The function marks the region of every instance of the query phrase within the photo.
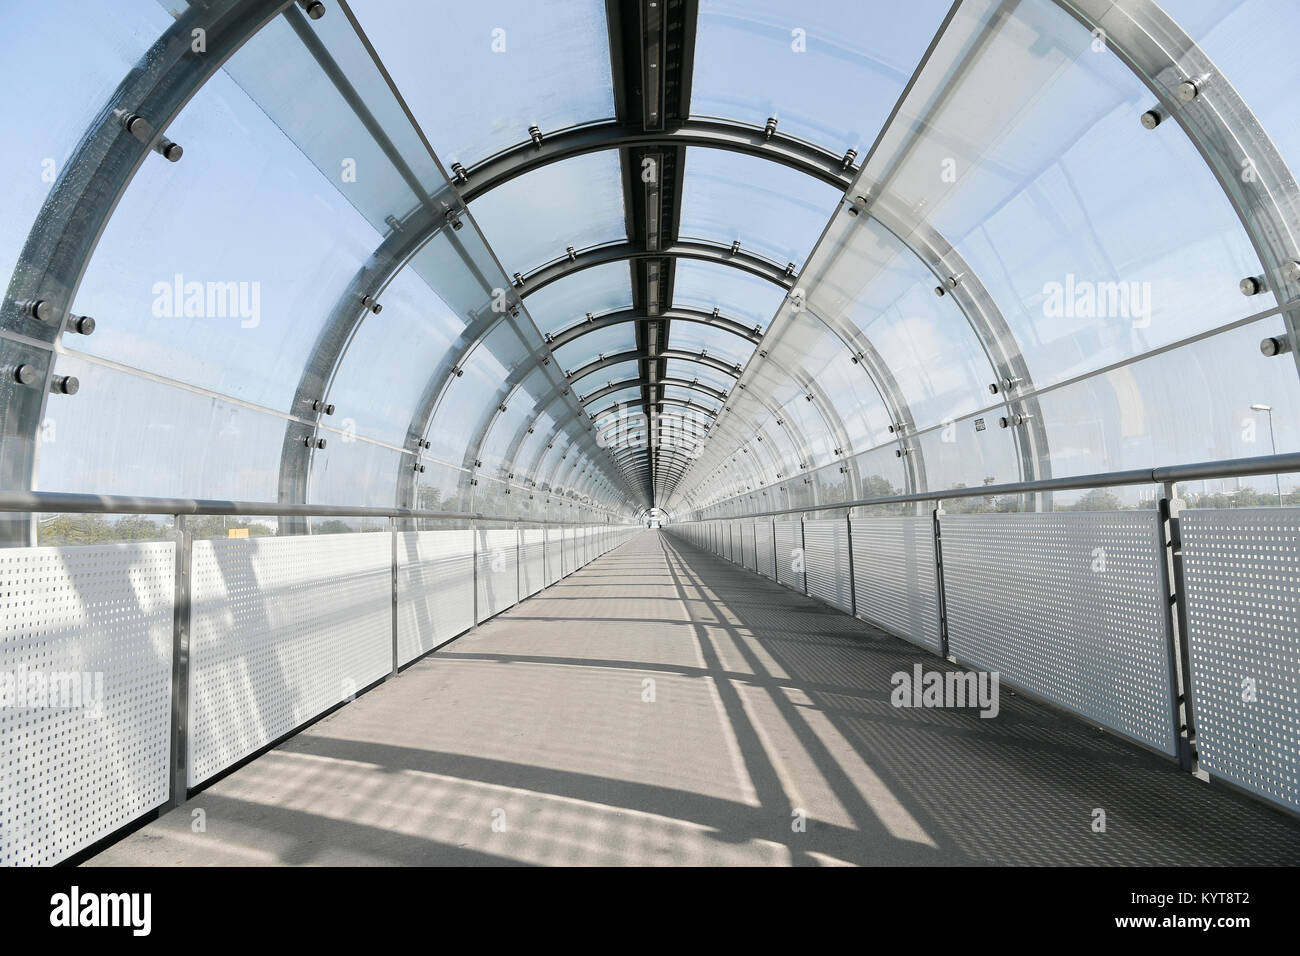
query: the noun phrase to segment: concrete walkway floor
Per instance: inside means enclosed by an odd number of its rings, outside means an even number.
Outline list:
[[[907,710],[890,706],[891,674],[913,668],[945,669],[945,663],[907,643],[659,532],[648,532],[453,643],[223,779],[92,859],[90,865],[398,864],[1101,864],[1294,864],[1300,860],[1300,826],[1282,813],[1179,772],[1171,763],[1050,709],[1003,691],[999,716],[982,720],[975,710]],[[1105,810],[1105,833],[1092,829],[1097,809]]]

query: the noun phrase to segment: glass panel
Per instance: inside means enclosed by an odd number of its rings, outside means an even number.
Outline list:
[[[635,323],[622,323],[616,325],[595,329],[553,350],[558,366],[565,371],[577,369],[601,356],[611,356],[621,353],[635,351],[636,345]]]
[[[972,412],[987,403],[987,385],[996,378],[986,353],[952,296],[938,296],[933,292],[938,282],[922,261],[877,221],[845,213],[837,216],[826,240],[828,267],[808,276],[808,313],[843,318],[862,331],[895,381],[901,399],[909,406],[915,425],[922,428]],[[802,350],[820,336],[810,327],[815,320],[803,317],[780,330],[780,341],[789,341],[793,350]],[[828,349],[848,355],[848,346],[837,339]],[[807,360],[802,367],[816,375],[816,366]],[[858,371],[869,375],[865,362]],[[816,321],[827,336],[833,333]],[[877,433],[873,445],[884,439]]]
[[[1219,325],[1272,304],[1270,295],[1245,300],[1237,290],[1240,277],[1259,274],[1260,266],[1238,220],[1204,162],[1175,122],[1148,131],[1135,119],[1151,105],[1151,93],[1117,57],[1094,53],[1091,33],[1048,0],[1024,0],[1008,18],[992,0],[964,5],[853,192],[875,191],[872,208],[897,217],[906,229],[915,223],[911,210],[924,209],[927,221],[956,246],[999,305],[1019,341],[1035,383],[1041,387]],[[952,85],[952,65],[960,63],[959,83]]]
[[[1300,131],[1291,94],[1300,84],[1300,59],[1295,58],[1291,39],[1300,27],[1300,7],[1292,0],[1162,0],[1160,5],[1205,52],[1254,113],[1292,171],[1300,169]]]
[[[395,276],[382,295],[383,311],[380,316],[368,315],[355,333],[328,393],[330,402],[336,406],[336,413],[328,422],[378,440],[398,445],[405,444],[414,411],[429,384],[427,380],[466,324],[413,270],[404,269]],[[401,348],[394,349],[394,342],[401,342]]]
[[[621,362],[593,371],[571,381],[571,386],[575,394],[585,394],[589,393],[607,382],[616,382],[639,378],[639,362],[633,361]]]
[[[155,0],[120,0],[112,5],[86,4],[77,0],[44,0],[40,3],[6,4],[4,32],[0,39],[0,61],[6,94],[7,125],[22,135],[9,135],[0,156],[0,180],[6,184],[0,199],[0,273],[6,286],[30,229],[51,189],[96,114],[138,60],[171,23],[171,19]],[[58,51],[57,68],[51,69],[51,51]]]
[[[527,307],[538,327],[545,333],[554,333],[578,323],[589,312],[596,316],[612,312],[630,309],[633,303],[629,267],[626,262],[615,262],[592,267],[570,275],[529,294],[526,299]]]
[[[666,398],[674,398],[692,403],[716,411],[723,404],[711,396],[697,390],[670,384],[660,386],[662,396]]]
[[[625,242],[627,237],[619,154],[616,149],[576,157],[544,166],[509,181],[473,200],[469,209],[508,274],[526,274],[548,262],[561,258],[570,245],[578,250],[609,242]]]
[[[115,211],[92,258],[74,304],[74,311],[98,318],[95,335],[69,337],[68,347],[275,409],[287,410],[317,332],[380,239],[374,229],[225,73],[213,75],[167,131],[187,151],[181,163],[145,162]]]
[[[676,264],[673,291],[673,306],[710,312],[719,307],[721,316],[766,327],[785,295],[781,287],[732,267],[705,262],[679,259]]]
[[[679,322],[669,322],[669,336],[668,347],[673,350],[697,353],[704,351],[711,357],[721,359],[733,365],[743,365],[754,352],[755,346],[753,342],[729,332],[697,322]]]
[[[790,261],[800,268],[843,195],[842,191],[804,174],[768,160],[723,150],[690,148],[686,152],[680,231],[681,238],[709,240],[727,245],[738,239],[745,251],[755,253],[784,265]]]
[[[691,115],[732,118],[760,126],[772,115],[780,119],[779,131],[814,143],[838,154],[851,147],[864,156],[950,7],[948,0],[910,0],[906,4],[885,0],[841,0],[793,6],[784,0],[701,0],[690,106]]]
[[[720,391],[729,392],[734,385],[735,379],[723,372],[696,362],[670,358],[665,361],[666,377],[701,383]]]
[[[440,158],[447,166],[456,161],[468,167],[503,149],[528,140],[528,127],[535,124],[545,133],[576,124],[614,117],[608,34],[603,4],[590,0],[561,4],[541,4],[528,0],[503,0],[490,4],[435,4],[420,0],[354,0],[351,7]]]

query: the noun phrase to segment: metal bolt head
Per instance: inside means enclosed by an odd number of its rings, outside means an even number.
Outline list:
[[[1185,80],[1178,85],[1176,92],[1180,100],[1187,102],[1194,100],[1197,96],[1199,91],[1196,83],[1191,80]]]
[[[1246,277],[1241,280],[1239,284],[1239,288],[1242,294],[1246,296],[1252,296],[1258,294],[1263,291],[1264,286],[1258,277]]]
[[[1291,260],[1285,263],[1282,268],[1282,272],[1285,279],[1290,282],[1300,282],[1300,261]]]
[[[42,322],[48,322],[52,321],[53,315],[53,307],[49,302],[42,300],[34,300],[26,304],[26,312],[30,317]]]
[[[14,372],[14,379],[19,385],[28,386],[34,385],[38,377],[37,371],[33,366],[24,364],[17,367]]]
[[[69,328],[76,333],[84,335],[89,335],[93,333],[96,327],[96,323],[95,319],[89,316],[74,316],[69,324]]]
[[[1141,125],[1148,130],[1152,130],[1156,128],[1162,120],[1161,114],[1156,110],[1152,109],[1142,113],[1140,119]]]
[[[1271,357],[1289,352],[1290,350],[1290,343],[1286,338],[1279,336],[1277,337],[1267,337],[1262,340],[1260,344],[1261,351],[1264,356]]]
[[[160,145],[159,152],[164,158],[173,163],[177,162],[182,158],[183,152],[183,148],[177,143],[170,141],[166,141]]]
[[[54,390],[61,394],[70,395],[75,395],[79,390],[79,380],[74,376],[59,376],[53,381]]]
[[[937,286],[933,289],[937,297],[942,297],[946,295],[946,289],[942,286]]]
[[[318,0],[309,0],[304,5],[305,12],[310,19],[317,20],[323,17],[326,11],[324,4]]]

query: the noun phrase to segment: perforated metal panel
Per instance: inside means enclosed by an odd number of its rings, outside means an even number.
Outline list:
[[[804,522],[805,566],[807,592],[848,613],[852,611],[852,585],[850,567],[848,531],[845,519],[815,519]]]
[[[755,558],[755,526],[753,520],[742,523],[742,557],[744,567],[752,571],[758,570]]]
[[[1300,809],[1300,508],[1183,511],[1180,518],[1188,623],[1188,645],[1199,767],[1294,809]]]
[[[539,528],[525,528],[520,531],[519,594],[520,600],[539,591],[545,586],[544,577],[544,531]]]
[[[770,521],[763,520],[755,522],[755,544],[757,571],[770,579],[774,577],[773,548],[773,533]]]
[[[391,536],[385,532],[200,541],[193,544],[192,620],[190,690],[189,784],[194,785],[348,698],[392,669],[392,623]]]
[[[514,605],[518,600],[517,533],[515,528],[478,529],[478,603],[477,614],[479,623]]]
[[[775,561],[778,581],[803,592],[805,588],[800,522],[779,519],[774,522],[775,526]]]
[[[546,586],[556,583],[563,575],[563,532],[561,528],[555,527],[549,527],[545,529],[546,541],[545,566],[546,570]]]
[[[899,636],[938,652],[940,648],[940,617],[934,548],[933,521],[931,517],[881,515],[851,519],[857,616]]]
[[[398,571],[398,660],[401,665],[447,642],[474,625],[473,531],[465,529],[399,533],[397,537]]]
[[[0,865],[48,865],[66,858],[163,803],[168,797],[173,606],[175,547],[172,542],[60,547],[0,549]]]
[[[1155,511],[1085,513],[944,515],[940,523],[950,651],[961,660],[984,669],[999,671],[1005,680],[1165,752],[1174,753],[1169,641],[1162,571],[1163,547]]]
[[[565,576],[577,569],[576,529],[571,527],[564,527],[563,533],[564,542],[562,551],[563,559],[563,569]]]

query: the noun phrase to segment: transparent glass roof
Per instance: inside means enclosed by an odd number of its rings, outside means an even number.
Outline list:
[[[770,116],[778,118],[780,132],[808,141],[838,154],[853,148],[862,156],[873,141],[952,4],[944,0],[911,0],[904,4],[865,3],[860,0],[841,0],[799,5],[797,11],[781,0],[701,0],[690,109],[691,115],[728,118],[762,126]]]
[[[613,262],[581,270],[549,284],[526,296],[527,307],[538,327],[544,332],[554,333],[582,321],[588,312],[597,316],[616,311],[630,309],[633,303],[631,282],[628,263]]]
[[[839,190],[802,173],[763,159],[717,149],[689,148],[686,153],[680,233],[683,238],[708,240],[728,245],[739,239],[743,250],[760,255],[784,265],[793,261],[800,268],[843,195]]]
[[[608,34],[603,3],[587,0],[562,4],[540,4],[527,0],[500,0],[492,4],[433,4],[418,0],[356,0],[349,4],[446,168],[456,161],[468,167],[501,150],[529,140],[528,128],[536,124],[543,132],[614,117]],[[429,45],[435,37],[447,41]]]
[[[475,199],[469,210],[496,252],[507,274],[528,273],[547,262],[564,256],[567,246],[579,250],[607,242],[626,241],[620,164],[617,151],[610,150],[569,159],[529,172]]]
[[[668,347],[676,351],[705,352],[710,357],[719,358],[733,365],[743,365],[756,349],[753,342],[727,331],[696,322],[676,322],[671,327]]]
[[[1300,72],[1290,47],[1300,8],[1288,0],[1173,0],[1108,7],[1043,0],[915,0],[909,4],[716,0],[664,5],[663,113],[686,120],[686,141],[646,124],[636,52],[647,40],[639,17],[608,17],[601,1],[446,6],[409,0],[357,0],[312,22],[296,4],[269,18],[233,16],[231,53],[211,76],[180,40],[226,5],[123,0],[112,8],[54,0],[13,5],[0,46],[14,140],[1,158],[0,260],[10,279],[0,318],[0,365],[16,376],[0,389],[0,473],[19,488],[376,505],[438,502],[503,518],[538,514],[530,482],[591,501],[587,519],[657,505],[686,515],[814,503],[870,490],[936,488],[1235,458],[1300,447],[1298,284],[1287,278],[1300,230],[1300,134],[1291,93]],[[652,370],[665,423],[717,410],[700,452],[599,448],[589,419],[641,398]],[[184,149],[165,158],[122,126],[126,102]],[[634,349],[639,328],[654,334],[655,360],[620,362],[569,382],[565,372]],[[1192,62],[1211,81],[1204,96],[1176,100],[1170,84]],[[631,312],[636,302],[648,311],[634,322],[584,329],[585,317]],[[1095,13],[1126,24],[1100,44],[1087,20]],[[637,257],[583,268],[603,245]],[[654,177],[619,153],[661,155]],[[714,325],[675,318],[673,309],[719,315]],[[730,321],[762,333],[759,343],[723,330]],[[828,168],[852,182],[846,193],[824,182]],[[26,366],[37,373],[30,392],[14,383]],[[577,396],[619,386],[584,409]],[[738,239],[746,257],[715,256]],[[790,262],[798,279],[770,281]],[[1156,104],[1177,118],[1153,122]]]
[[[777,285],[731,267],[702,261],[678,260],[673,289],[673,306],[709,311],[719,307],[721,316],[764,326],[768,324],[784,296],[784,291]]]
[[[609,357],[621,353],[635,350],[635,323],[621,323],[620,324],[594,329],[554,350],[555,359],[565,371],[575,370],[601,356]]]

